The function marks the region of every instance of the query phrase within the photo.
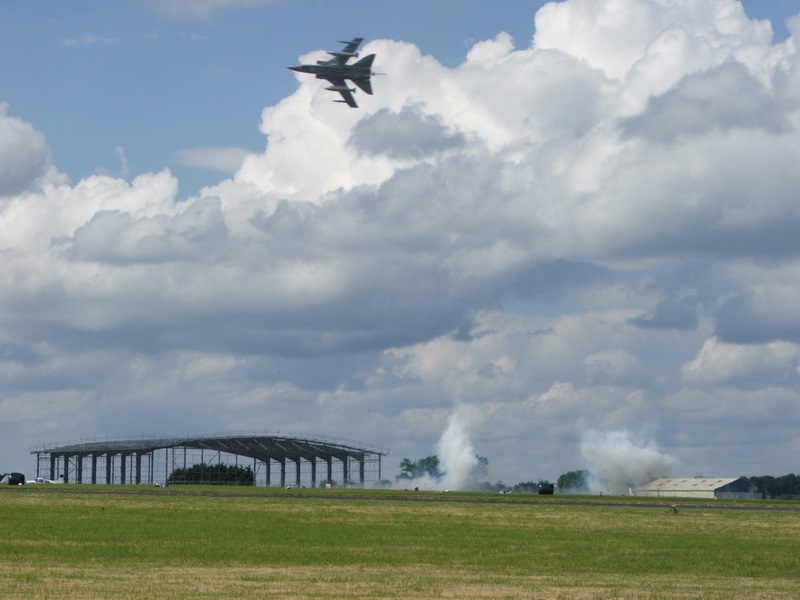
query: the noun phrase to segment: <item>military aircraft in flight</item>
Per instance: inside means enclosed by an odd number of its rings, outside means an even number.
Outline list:
[[[352,64],[347,64],[351,58],[358,58],[357,49],[364,38],[354,38],[350,41],[339,41],[346,46],[340,51],[327,51],[334,57],[326,61],[319,61],[314,65],[298,65],[287,67],[297,72],[314,74],[318,79],[326,79],[331,85],[325,90],[339,92],[343,99],[333,101],[345,103],[354,108],[358,107],[353,95],[357,88],[349,88],[345,80],[351,80],[356,86],[369,95],[373,94],[370,78],[373,74],[371,70],[375,54],[371,54]]]

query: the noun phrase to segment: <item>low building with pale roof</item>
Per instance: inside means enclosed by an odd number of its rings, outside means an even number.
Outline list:
[[[637,488],[635,492],[636,496],[659,497],[676,497],[718,499],[762,499],[763,495],[756,486],[749,482],[745,477],[733,478],[696,478],[662,478]]]

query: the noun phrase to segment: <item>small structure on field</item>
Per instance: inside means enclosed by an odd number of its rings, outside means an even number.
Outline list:
[[[17,485],[24,485],[26,482],[25,475],[21,473],[15,472],[4,474],[4,476],[0,480],[0,484]]]
[[[635,496],[660,497],[678,497],[716,499],[763,499],[762,493],[744,477],[734,478],[697,478],[662,478],[637,488],[635,492]]]
[[[543,495],[550,495],[554,494],[554,490],[555,488],[554,484],[547,482],[542,482],[538,484],[538,494]]]

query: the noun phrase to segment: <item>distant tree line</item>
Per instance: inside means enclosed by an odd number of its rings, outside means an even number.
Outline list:
[[[407,458],[403,458],[400,464],[400,474],[396,476],[396,480],[409,480],[418,479],[422,477],[428,476],[438,482],[444,476],[444,472],[439,469],[439,460],[438,456],[433,455],[414,461]]]
[[[784,499],[796,499],[800,500],[800,475],[794,474],[789,474],[777,477],[769,476],[760,476],[746,477],[754,485],[755,485],[764,493],[767,498]]]
[[[557,480],[556,485],[559,491],[564,492],[574,491],[578,492],[586,490],[588,486],[589,473],[588,470],[576,470],[565,473],[559,476]]]
[[[217,464],[210,465],[205,463],[200,463],[187,468],[175,468],[166,480],[170,484],[211,485],[227,485],[254,486],[255,478],[252,468],[248,466]]]

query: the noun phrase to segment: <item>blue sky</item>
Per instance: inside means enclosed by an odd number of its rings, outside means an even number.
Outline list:
[[[186,193],[194,193],[197,185],[217,182],[219,174],[182,169],[174,157],[179,149],[209,146],[262,150],[266,140],[258,130],[260,110],[293,92],[297,80],[284,67],[311,50],[338,48],[337,40],[355,37],[396,39],[411,42],[447,66],[458,66],[471,44],[505,30],[526,45],[532,34],[532,16],[540,2],[506,1],[499,10],[489,2],[456,0],[399,4],[386,3],[279,0],[256,7],[219,8],[198,19],[192,11],[162,16],[143,2],[130,1],[114,4],[91,1],[76,7],[57,2],[13,3],[6,7],[1,27],[6,54],[20,59],[5,62],[0,73],[12,113],[30,121],[47,134],[58,167],[76,179],[104,170],[120,174],[121,163],[116,148],[124,149],[130,175],[169,167],[187,181]]]
[[[175,154],[185,147],[234,147],[262,151],[266,141],[258,128],[260,110],[292,93],[297,80],[283,68],[311,50],[337,48],[336,40],[360,36],[369,39],[385,38],[411,42],[449,68],[460,64],[472,43],[494,37],[502,30],[512,35],[518,47],[527,47],[533,34],[533,15],[543,1],[508,0],[500,4],[479,0],[443,0],[394,3],[280,0],[257,6],[224,6],[199,15],[178,3],[174,13],[161,14],[146,2],[129,0],[113,4],[91,0],[78,6],[57,2],[11,3],[5,7],[0,31],[6,56],[15,57],[0,66],[5,102],[10,103],[10,114],[29,120],[47,136],[57,166],[75,180],[100,171],[126,176],[169,168],[179,175],[182,194],[194,194],[200,186],[216,183],[220,174],[181,165]],[[748,0],[743,3],[751,17],[771,19],[778,39],[788,34],[782,21],[798,10],[798,0]]]
[[[488,457],[492,481],[552,480],[567,471],[591,466],[601,487],[663,474],[727,476],[794,472],[800,421],[800,248],[798,241],[800,74],[798,0],[664,0],[529,2],[432,1],[403,3],[233,0],[140,2],[9,2],[0,23],[5,59],[0,66],[0,445],[1,470],[32,470],[28,446],[70,439],[134,435],[168,436],[252,429],[309,432],[390,446],[387,477],[401,460],[448,452],[441,440],[459,440],[461,451]],[[364,52],[377,52],[374,97],[358,93],[359,110],[336,104],[317,80],[285,69],[357,35],[365,38]]]

